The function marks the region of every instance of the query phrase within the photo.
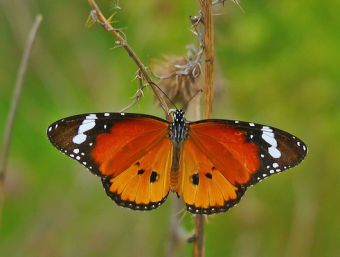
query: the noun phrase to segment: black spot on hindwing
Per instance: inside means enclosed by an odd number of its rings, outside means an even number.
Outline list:
[[[200,174],[196,173],[192,175],[191,178],[191,182],[195,185],[199,185],[199,175]]]
[[[159,179],[159,175],[156,171],[152,171],[152,172],[150,176],[150,183],[154,183],[155,182]]]
[[[140,175],[144,174],[145,170],[143,169],[139,169],[137,173],[139,175]]]

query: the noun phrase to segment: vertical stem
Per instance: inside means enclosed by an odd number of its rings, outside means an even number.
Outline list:
[[[42,20],[42,15],[37,15],[29,33],[24,49],[16,80],[10,108],[6,122],[6,125],[4,133],[2,151],[0,157],[0,223],[2,219],[2,211],[3,207],[5,190],[4,188],[6,172],[8,158],[10,145],[11,141],[14,122],[17,108],[20,98],[23,85],[23,81],[24,77],[27,67],[29,59],[36,36],[36,34]]]
[[[203,19],[204,25],[204,40],[205,70],[205,79],[204,102],[205,100],[204,118],[209,118],[212,111],[212,107],[214,94],[214,30],[212,12],[212,5],[211,0],[199,0],[202,12]]]

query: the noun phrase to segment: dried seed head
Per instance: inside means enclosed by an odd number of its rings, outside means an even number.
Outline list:
[[[160,80],[158,85],[171,100],[171,101],[180,103],[181,106],[186,106],[191,99],[201,90],[199,83],[201,76],[201,67],[198,59],[196,53],[192,53],[191,57],[189,53],[188,57],[170,56],[166,56],[161,60],[157,60],[154,64],[152,68],[153,72]],[[165,96],[164,99],[168,102]]]

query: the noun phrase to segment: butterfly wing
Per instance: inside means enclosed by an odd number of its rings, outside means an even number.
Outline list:
[[[210,214],[225,211],[239,202],[247,187],[257,183],[263,179],[292,167],[296,165],[304,159],[307,149],[305,145],[301,140],[286,132],[275,128],[258,124],[237,121],[219,120],[203,120],[189,124],[189,134],[184,146],[181,162],[181,175],[180,184],[178,188],[178,194],[182,195],[189,211],[195,213],[205,213]]]
[[[86,114],[73,116],[57,121],[50,126],[47,133],[50,141],[57,149],[84,165],[93,173],[101,177],[106,192],[118,205],[134,209],[150,209],[158,207],[165,199],[169,191],[169,182],[172,153],[171,141],[167,139],[168,129],[168,123],[161,119],[148,115],[121,113],[97,113],[95,114]]]

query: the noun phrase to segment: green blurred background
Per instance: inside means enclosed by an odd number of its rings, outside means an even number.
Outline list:
[[[171,200],[155,211],[141,213],[117,207],[104,193],[100,181],[75,162],[59,153],[49,144],[44,131],[50,123],[62,117],[85,112],[118,111],[129,103],[138,84],[133,79],[137,68],[122,49],[112,50],[114,39],[97,25],[89,29],[84,26],[90,9],[86,1],[1,0],[0,7],[0,135],[2,135],[24,42],[35,15],[42,12],[44,18],[31,58],[14,129],[6,185],[6,199],[0,238],[0,256],[64,257],[83,256],[163,256],[167,245]],[[279,1],[259,0],[241,2],[245,12],[233,4],[227,3],[224,8],[216,8],[216,48],[219,96],[216,100],[213,117],[254,121],[282,128],[302,138],[309,147],[309,156],[300,166],[279,176],[275,176],[250,189],[239,205],[226,213],[209,217],[206,229],[206,256],[238,256],[242,257],[265,256],[340,256],[340,171],[339,167],[340,113],[340,30],[339,1],[295,0]],[[172,0],[130,1],[121,0],[120,5],[123,9],[116,17],[116,26],[124,30],[131,45],[146,64],[167,54],[186,54],[185,45],[196,42],[190,31],[188,16],[197,14],[197,1]],[[151,93],[148,89],[143,100],[130,111],[162,116],[162,111],[153,104]],[[97,1],[108,16],[113,12],[113,3],[108,0]],[[183,226],[190,231],[193,227],[191,214],[183,217]],[[179,256],[191,256],[191,244],[186,244],[180,251]]]

